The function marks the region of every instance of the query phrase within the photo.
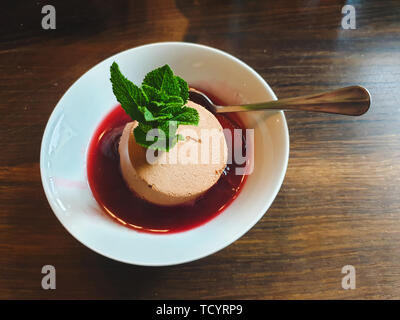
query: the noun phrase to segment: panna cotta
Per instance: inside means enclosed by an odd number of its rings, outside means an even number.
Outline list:
[[[215,116],[205,108],[189,100],[187,106],[196,109],[199,115],[199,122],[197,126],[189,125],[180,125],[177,131],[184,139],[177,142],[175,146],[167,152],[147,149],[136,143],[133,130],[139,124],[135,121],[127,123],[123,131],[118,148],[120,159],[120,167],[123,178],[131,191],[141,198],[158,205],[169,206],[191,204],[213,186],[219,179],[227,163],[228,150],[222,126]],[[149,156],[153,155],[150,162]]]

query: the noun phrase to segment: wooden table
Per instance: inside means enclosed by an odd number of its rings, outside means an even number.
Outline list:
[[[297,299],[400,298],[400,4],[396,1],[356,1],[356,30],[341,28],[343,1],[203,1],[199,0],[105,1],[51,1],[56,9],[56,30],[42,30],[41,25],[43,1],[8,1],[1,3],[0,57],[0,298],[58,299],[69,298],[194,299],[200,298]],[[279,98],[307,94],[354,84],[364,85],[370,90],[373,100],[371,111],[359,118],[299,112],[286,114],[290,135],[290,158],[284,183],[275,201],[262,220],[244,236],[226,249],[204,259],[183,265],[155,268],[132,266],[110,260],[91,251],[70,236],[53,214],[43,192],[39,169],[40,142],[47,121],[55,105],[71,84],[92,66],[113,54],[142,44],[167,40],[197,42],[225,50],[246,62],[264,77]],[[55,265],[57,273],[57,290],[41,289],[41,267],[47,264]],[[356,270],[356,290],[343,290],[341,268],[352,264]]]

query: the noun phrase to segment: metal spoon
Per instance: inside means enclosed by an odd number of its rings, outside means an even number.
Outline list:
[[[218,113],[264,110],[301,110],[306,111],[330,113],[355,116],[361,115],[367,112],[370,106],[370,95],[367,89],[361,86],[350,86],[327,92],[303,96],[293,98],[281,99],[273,101],[249,104],[228,106],[223,106],[215,105],[203,92],[193,89],[189,89],[189,94],[190,100],[202,105],[212,112]]]

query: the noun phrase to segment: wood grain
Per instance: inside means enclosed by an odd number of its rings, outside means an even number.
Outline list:
[[[59,299],[63,298],[186,299],[208,298],[281,299],[400,299],[400,7],[398,1],[356,1],[357,30],[343,30],[340,24],[343,1],[330,0],[312,1],[210,1],[192,0],[112,1],[51,1],[57,11],[57,30],[41,30],[41,11],[44,1],[8,1],[1,2],[0,56],[0,299]],[[285,181],[274,203],[262,220],[244,236],[226,249],[204,259],[183,265],[160,268],[149,268],[127,265],[107,259],[91,251],[72,238],[56,219],[47,202],[42,189],[38,164],[41,138],[50,113],[62,95],[74,81],[91,67],[112,54],[141,44],[168,40],[197,42],[222,49],[245,61],[264,77],[279,97],[290,97],[356,84],[364,85],[370,90],[373,100],[370,112],[359,118],[299,112],[286,113],[290,134],[290,159]],[[57,271],[57,289],[49,292],[41,289],[41,266],[53,264]],[[341,286],[341,267],[349,264],[355,266],[357,273],[357,289],[344,291]]]

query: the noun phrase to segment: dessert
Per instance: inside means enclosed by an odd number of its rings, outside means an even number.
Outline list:
[[[94,196],[102,208],[114,219],[120,223],[139,231],[154,233],[170,233],[184,231],[203,224],[219,214],[236,198],[247,176],[235,174],[235,169],[241,165],[227,162],[231,146],[227,145],[224,133],[241,128],[240,122],[234,115],[226,116],[212,114],[202,106],[188,100],[188,86],[184,80],[174,76],[168,65],[152,71],[145,78],[140,88],[134,85],[122,75],[115,62],[111,68],[111,78],[114,93],[120,103],[101,123],[94,134],[88,151],[88,180]],[[246,139],[242,133],[242,140]]]
[[[187,125],[178,127],[177,133],[184,135],[184,141],[179,141],[168,153],[164,153],[153,163],[148,162],[146,156],[146,149],[135,141],[133,130],[138,125],[137,121],[129,122],[125,127],[118,147],[120,159],[121,173],[129,188],[140,197],[152,203],[162,205],[173,205],[190,204],[202,195],[218,181],[226,165],[227,159],[227,147],[221,124],[210,112],[203,107],[190,101],[186,105],[197,110],[199,114],[199,122],[197,126]],[[201,139],[201,130],[214,130],[213,138],[216,143],[210,143],[203,148],[206,142]],[[201,163],[201,155],[208,160]],[[212,161],[213,155],[215,162]]]

